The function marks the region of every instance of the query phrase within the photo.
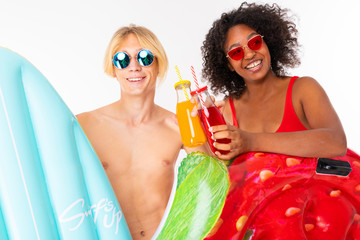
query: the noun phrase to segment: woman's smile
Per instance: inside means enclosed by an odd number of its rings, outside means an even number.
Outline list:
[[[256,59],[251,61],[244,67],[247,71],[248,70],[252,72],[256,72],[258,71],[262,68],[262,64],[263,60],[261,59]]]

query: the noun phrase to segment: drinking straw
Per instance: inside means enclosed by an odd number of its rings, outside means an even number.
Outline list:
[[[194,80],[197,91],[198,90],[200,89],[197,79],[194,68],[193,66],[189,67],[191,68],[191,70]],[[200,99],[200,103],[201,103],[203,109],[205,109],[205,104],[201,94],[198,94]]]
[[[187,100],[189,101],[190,99],[187,92],[185,87],[183,83],[182,86],[182,88],[184,93]],[[180,72],[177,65],[175,65],[175,69],[177,73],[179,80],[182,81],[182,76],[181,78]]]

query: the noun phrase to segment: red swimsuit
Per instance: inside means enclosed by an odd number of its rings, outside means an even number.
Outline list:
[[[282,121],[280,126],[276,132],[292,132],[297,131],[308,130],[307,129],[300,121],[297,116],[293,107],[292,100],[292,88],[295,81],[295,80],[299,77],[295,76],[290,79],[286,97],[284,113]],[[234,106],[233,100],[230,96],[229,101],[233,118],[233,125],[239,127],[238,124],[236,117],[235,107]]]
[[[317,173],[318,168],[332,170],[318,165],[318,158],[292,156],[274,153],[248,152],[240,155],[235,158],[228,168],[231,185],[218,223],[206,240],[242,240],[246,234],[252,239],[300,239],[325,239],[329,240],[346,239],[360,239],[360,223],[359,219],[360,207],[360,156],[349,149],[345,156],[333,158],[337,160],[350,162],[352,171],[347,176],[331,173]],[[292,77],[287,90],[283,118],[279,128],[276,132],[286,132],[306,130],[296,115],[292,102],[292,92],[293,84],[297,77]],[[233,100],[229,98],[233,119],[233,124],[238,127]]]

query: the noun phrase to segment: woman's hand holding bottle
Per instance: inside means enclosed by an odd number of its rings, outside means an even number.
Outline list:
[[[215,148],[227,152],[228,150],[228,154],[223,154],[222,155],[220,151],[216,151],[215,154],[217,157],[223,160],[229,160],[235,158],[241,154],[249,151],[249,145],[250,133],[240,130],[238,127],[230,125],[216,125],[218,126],[213,126],[208,129],[212,133],[212,137],[214,140],[213,144]],[[232,140],[228,143],[221,143],[221,139],[229,139]]]

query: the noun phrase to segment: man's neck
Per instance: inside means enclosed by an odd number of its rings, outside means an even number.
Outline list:
[[[154,96],[149,95],[143,96],[125,95],[123,94],[120,99],[115,106],[117,110],[124,120],[124,117],[129,123],[135,126],[144,123],[151,121],[154,117],[156,113],[156,109],[157,107],[154,102]]]

